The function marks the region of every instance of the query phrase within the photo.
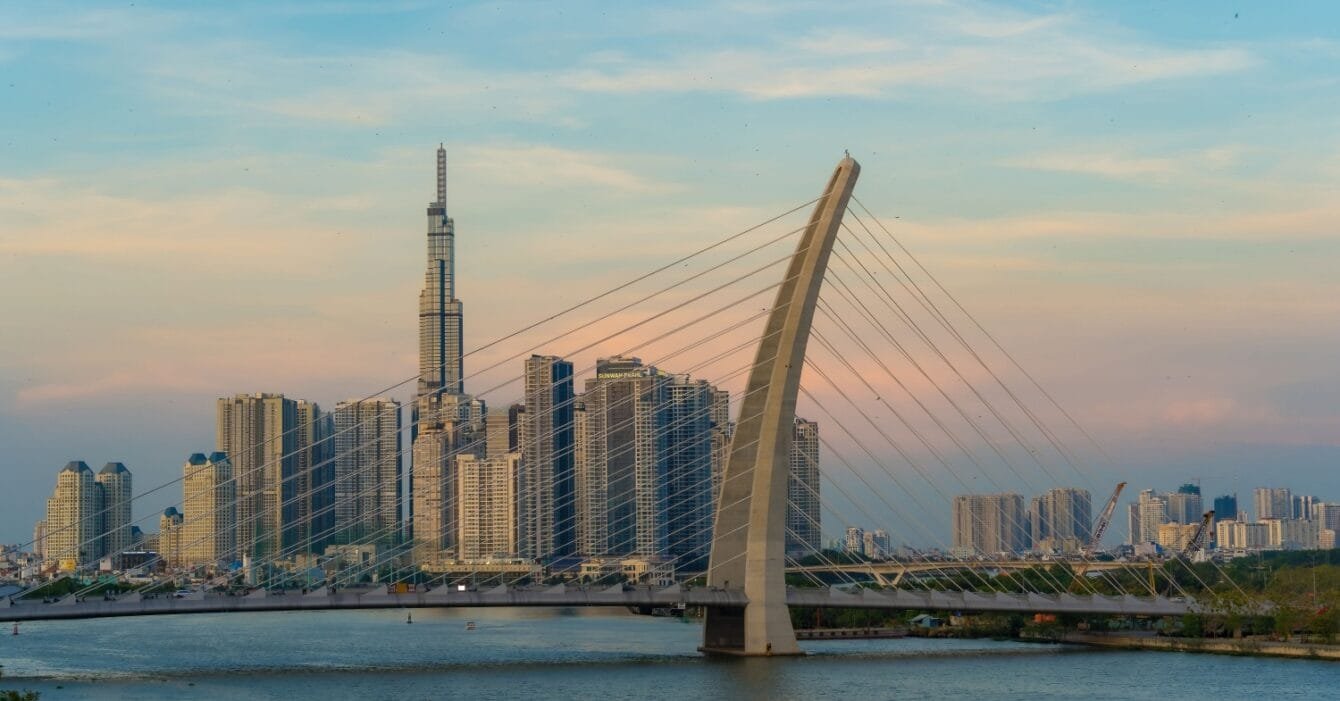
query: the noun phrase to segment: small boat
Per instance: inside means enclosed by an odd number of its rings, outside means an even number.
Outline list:
[[[465,628],[466,631],[473,631],[476,629],[476,625],[474,621],[467,621]]]
[[[407,613],[407,618],[406,622],[407,624],[411,624],[413,623],[412,618],[412,613],[408,612]]]

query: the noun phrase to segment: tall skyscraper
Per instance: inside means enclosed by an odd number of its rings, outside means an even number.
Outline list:
[[[436,199],[427,207],[427,258],[424,283],[419,299],[419,376],[411,420],[412,442],[410,476],[410,526],[408,536],[412,539],[414,560],[424,563],[457,556],[458,520],[457,455],[481,452],[476,444],[482,442],[483,403],[463,393],[463,324],[462,303],[455,295],[454,222],[447,214],[446,151],[440,144],[436,164]]]
[[[802,558],[819,552],[821,545],[821,515],[818,423],[797,417],[794,424],[788,476],[788,502],[786,524],[786,552],[789,557]]]
[[[216,451],[207,457],[202,453],[193,453],[185,463],[183,469],[183,508],[180,543],[181,560],[185,565],[213,567],[230,563],[241,555],[236,534],[240,532],[237,516],[237,484],[234,480],[234,471],[228,456],[222,452]]]
[[[718,390],[705,380],[694,380],[687,374],[673,375],[667,386],[668,405],[663,432],[665,456],[664,490],[663,507],[667,543],[662,554],[674,559],[677,569],[706,571],[713,515],[713,414]]]
[[[108,462],[94,478],[102,490],[103,506],[101,512],[101,528],[103,535],[101,550],[102,554],[113,558],[132,547],[132,474],[122,462]]]
[[[1073,488],[1056,488],[1032,499],[1030,503],[1029,521],[1031,528],[1032,547],[1041,552],[1079,553],[1089,543],[1092,526],[1091,494],[1086,490]]]
[[[84,461],[71,461],[58,473],[56,487],[52,496],[47,500],[44,539],[47,566],[54,566],[63,571],[70,571],[95,563],[101,557],[103,493],[102,487],[97,483],[89,466]]]
[[[394,545],[402,540],[403,477],[401,451],[401,404],[393,399],[377,398],[339,402],[332,413],[333,424],[334,506],[335,524],[332,541],[340,543],[370,543]]]
[[[662,503],[665,496],[666,452],[663,430],[667,423],[669,379],[654,367],[644,366],[638,358],[613,357],[597,361],[596,377],[588,380],[584,397],[588,436],[586,448],[588,487],[604,494],[604,516],[603,533],[596,533],[595,539],[605,544],[602,554],[618,556],[633,555],[652,557],[662,555],[667,545],[667,531]]]
[[[260,559],[287,558],[319,548],[322,523],[311,520],[313,515],[330,496],[325,493],[330,483],[318,471],[326,469],[319,445],[328,433],[318,406],[311,402],[285,398],[282,394],[256,393],[217,399],[216,449],[228,456],[236,483],[238,501],[236,544],[240,554]]]
[[[573,368],[571,363],[556,356],[531,355],[524,363],[525,407],[518,417],[520,425],[518,439],[521,444],[523,479],[522,508],[526,541],[522,548],[527,557],[544,559],[575,554],[578,548],[577,538],[576,489],[574,470],[574,405]]]
[[[981,495],[960,495],[955,497],[953,504],[953,548],[956,554],[970,554],[989,555],[1020,552],[1028,548],[1028,536],[1023,496],[1012,493]]]
[[[427,262],[424,285],[419,301],[419,327],[420,331],[418,397],[436,394],[463,394],[463,352],[462,303],[455,296],[454,220],[447,213],[446,151],[441,145],[437,151],[437,177],[436,200],[427,206]]]

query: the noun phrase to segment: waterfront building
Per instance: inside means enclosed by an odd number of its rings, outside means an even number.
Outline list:
[[[1032,499],[1030,503],[1029,514],[1032,548],[1040,552],[1077,554],[1089,543],[1092,527],[1091,496],[1087,490],[1075,488],[1056,488]]]
[[[1255,513],[1257,521],[1274,518],[1291,518],[1293,514],[1293,501],[1291,491],[1287,488],[1275,488],[1259,487],[1254,490],[1254,501]]]
[[[956,496],[953,503],[953,547],[956,552],[969,552],[979,555],[1011,554],[1026,551],[1028,547],[1027,517],[1022,496],[1014,493]]]
[[[666,387],[668,404],[665,415],[665,427],[661,430],[662,448],[665,452],[659,509],[663,512],[665,546],[657,554],[680,570],[706,571],[713,521],[713,412],[717,389],[705,380],[695,380],[685,373],[671,376]]]
[[[108,462],[94,478],[101,489],[102,505],[99,515],[101,522],[98,526],[102,534],[102,543],[99,549],[103,556],[112,558],[114,568],[119,568],[118,557],[121,553],[131,549],[133,543],[132,522],[132,501],[133,497],[132,474],[122,462]]]
[[[207,457],[202,453],[193,453],[183,465],[183,509],[179,550],[182,565],[212,567],[229,564],[244,555],[238,551],[237,489],[233,467],[227,454],[216,450]]]
[[[332,417],[313,402],[297,398],[295,402],[295,432],[297,436],[294,475],[288,482],[285,499],[291,506],[284,528],[288,533],[286,542],[287,556],[321,552],[334,532],[336,518],[335,507],[335,473]]]
[[[439,563],[454,558],[458,535],[456,457],[461,454],[477,454],[485,411],[483,403],[463,393],[463,305],[455,290],[454,221],[448,214],[446,152],[440,144],[436,154],[436,197],[427,207],[426,261],[424,283],[419,296],[419,372],[411,419],[410,507],[408,536],[412,541],[412,555],[418,563]]]
[[[483,446],[482,433],[477,414],[483,407],[465,395],[438,395],[443,401],[437,404],[449,408],[434,415],[432,422],[421,421],[413,445],[413,473],[411,479],[412,554],[415,561],[424,565],[455,559],[458,533],[457,456],[481,454]]]
[[[333,429],[334,507],[335,524],[330,542],[340,544],[366,543],[393,546],[401,541],[403,530],[401,507],[404,497],[401,449],[401,404],[393,399],[378,398],[339,402],[332,413]]]
[[[325,436],[320,409],[314,402],[290,399],[275,393],[253,393],[218,399],[216,403],[216,451],[227,455],[236,484],[237,499],[235,544],[240,554],[263,560],[313,551],[317,544],[312,541],[314,501],[318,510],[326,498],[324,477],[312,473],[320,461],[320,444]]]
[[[819,428],[816,422],[797,417],[794,424],[789,464],[788,485],[788,500],[786,524],[786,553],[790,557],[799,559],[819,552],[821,544],[821,524]]]
[[[152,548],[159,554],[161,566],[170,569],[175,569],[184,566],[183,537],[183,527],[184,519],[182,513],[175,507],[168,507],[160,516],[156,547]]]
[[[654,367],[646,366],[636,357],[615,357],[598,359],[595,377],[587,381],[584,396],[588,436],[586,451],[588,480],[597,492],[604,492],[604,530],[594,534],[596,540],[604,543],[603,555],[655,557],[663,554],[668,543],[663,499],[666,495],[664,477],[667,471],[664,429],[667,424],[669,378]]]
[[[84,461],[71,461],[57,474],[57,482],[53,495],[47,501],[45,518],[42,524],[45,566],[70,571],[96,563],[101,556],[103,492],[92,471]]]
[[[577,534],[588,530],[577,525],[574,461],[574,403],[573,366],[570,362],[556,356],[531,355],[524,363],[525,410],[518,415],[518,437],[521,447],[523,477],[521,499],[525,541],[522,545],[523,555],[533,559],[546,559],[574,554],[578,549]],[[588,482],[593,476],[588,472]]]
[[[457,493],[461,501],[458,523],[459,559],[466,562],[481,561],[511,560],[517,558],[519,525],[518,514],[518,478],[520,474],[521,455],[514,452],[505,452],[497,455],[479,456],[463,454],[457,456]]]

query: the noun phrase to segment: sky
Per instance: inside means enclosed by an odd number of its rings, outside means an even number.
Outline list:
[[[415,316],[434,148],[447,146],[467,344],[473,347],[814,196],[845,148],[863,164],[857,194],[1095,438],[1095,501],[1117,480],[1165,491],[1195,480],[1211,495],[1269,484],[1340,500],[1340,8],[1331,3],[741,2],[713,4],[241,2],[237,3],[0,4],[0,542],[26,542],[64,463],[125,461],[142,490],[175,478],[187,454],[212,449],[214,398],[238,392],[275,391],[328,404],[373,392],[416,372]]]

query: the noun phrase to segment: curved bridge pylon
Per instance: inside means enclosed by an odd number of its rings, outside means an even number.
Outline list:
[[[849,155],[839,163],[814,210],[779,289],[752,367],[717,501],[707,584],[726,590],[742,589],[748,602],[743,606],[707,607],[702,650],[707,653],[752,656],[801,654],[787,608],[785,577],[785,528],[789,458],[797,397],[813,315],[831,251],[861,168]]]

